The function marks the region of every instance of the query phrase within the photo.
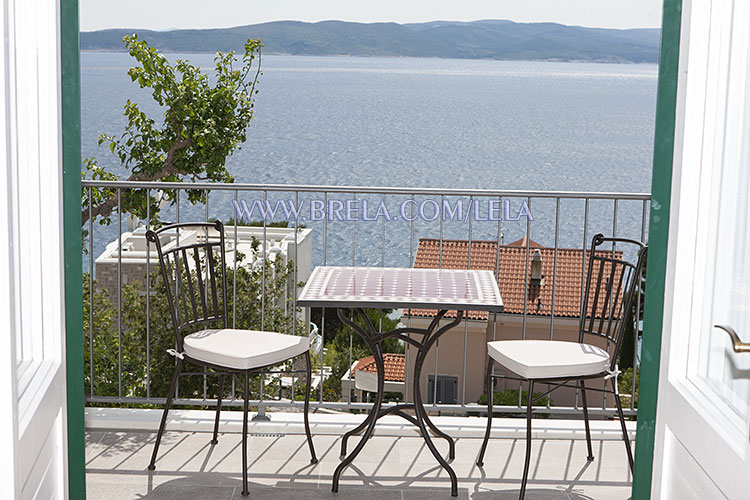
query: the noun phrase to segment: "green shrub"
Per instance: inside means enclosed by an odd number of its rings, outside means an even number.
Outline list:
[[[493,397],[493,406],[517,406],[519,403],[519,389],[507,389],[499,392],[494,392]],[[534,404],[546,404],[546,399],[543,399],[544,393],[538,392],[533,392]],[[523,391],[521,395],[521,406],[524,407],[528,404],[528,391]],[[501,413],[493,411],[493,416],[506,417],[518,416],[518,413]],[[476,403],[482,405],[487,405],[488,401],[486,394],[482,394]],[[547,418],[547,415],[537,415],[541,418]],[[550,404],[554,403],[550,399]]]
[[[620,399],[624,408],[629,408],[631,403],[633,382],[633,368],[631,367],[622,372],[618,379],[618,389],[620,393]],[[638,408],[640,366],[636,372],[635,379],[636,388],[634,404],[634,408]]]

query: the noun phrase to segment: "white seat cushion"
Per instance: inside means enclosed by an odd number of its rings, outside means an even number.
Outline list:
[[[194,359],[225,367],[244,370],[275,364],[304,353],[309,350],[309,338],[305,336],[294,336],[274,332],[230,329],[213,329],[199,331],[186,336],[183,340],[184,352]]]
[[[533,340],[513,340],[488,342],[488,353],[496,361],[503,366],[527,379],[538,379],[594,375],[608,370],[610,366],[610,355],[602,349],[595,346],[576,342]]]

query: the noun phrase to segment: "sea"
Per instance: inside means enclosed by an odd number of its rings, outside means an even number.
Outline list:
[[[275,184],[384,186],[415,188],[480,188],[502,190],[569,191],[646,193],[650,191],[658,66],[650,64],[616,64],[442,59],[432,58],[328,57],[264,55],[255,108],[245,144],[226,163],[236,182]],[[419,238],[434,237],[511,242],[526,235],[544,245],[579,248],[596,232],[640,239],[647,237],[642,201],[577,200],[542,198],[508,198],[509,209],[499,217],[489,217],[487,200],[460,199],[465,206],[485,207],[460,220],[433,217],[432,208],[445,202],[435,196],[392,195],[296,193],[265,193],[266,201],[307,205],[355,199],[361,213],[363,200],[372,208],[383,202],[395,216],[390,219],[363,220],[362,214],[318,221],[308,211],[305,225],[313,230],[313,264],[411,266]],[[147,93],[130,80],[126,70],[135,63],[127,53],[85,52],[81,53],[82,155],[95,158],[123,178],[128,174],[105,146],[97,146],[98,133],[120,135],[124,127],[123,105],[130,98],[158,121],[162,112]],[[208,208],[181,202],[180,220],[228,219],[236,214],[231,193],[211,193]],[[117,217],[111,226],[95,226],[92,248],[95,257],[115,238],[119,227]],[[166,54],[170,60],[186,59],[210,72],[214,60],[212,54]],[[264,200],[264,192],[239,192],[238,199],[250,205]],[[165,220],[176,220],[176,210],[173,206],[162,213]],[[531,216],[514,220],[527,201]],[[414,221],[398,216],[405,202]],[[460,197],[447,197],[453,208]],[[583,226],[588,211],[588,228]]]

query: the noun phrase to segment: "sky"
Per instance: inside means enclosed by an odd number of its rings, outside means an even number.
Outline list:
[[[295,20],[313,22],[331,19],[360,22],[422,22],[436,20],[467,21],[483,19],[506,19],[518,22],[556,22],[561,24],[609,28],[627,28],[660,27],[662,0],[413,0],[132,0],[80,0],[80,30],[87,31],[109,28],[136,28],[162,30],[181,28],[207,28],[226,27],[282,20]]]

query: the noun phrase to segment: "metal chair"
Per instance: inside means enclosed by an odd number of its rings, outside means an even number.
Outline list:
[[[617,361],[626,324],[632,320],[631,309],[635,294],[640,292],[640,283],[648,248],[641,241],[619,238],[607,238],[598,233],[592,240],[580,321],[578,342],[535,340],[516,340],[488,342],[489,359],[486,376],[488,399],[488,414],[486,431],[476,464],[481,467],[491,431],[493,407],[493,382],[496,377],[529,382],[526,415],[526,456],[519,500],[524,500],[528,476],[531,452],[532,404],[559,387],[579,387],[581,392],[589,461],[593,460],[585,381],[590,380],[605,379],[604,389],[587,389],[614,394],[631,472],[633,468],[633,457],[617,387]],[[615,245],[629,245],[638,252],[635,264],[622,259],[622,252],[615,252]],[[587,335],[606,339],[606,350],[584,342]],[[540,383],[555,385],[538,398],[534,399],[534,385]],[[521,376],[493,375],[494,362]],[[613,250],[596,249],[609,242],[613,245]],[[611,381],[612,389],[606,390],[606,380]]]
[[[145,237],[156,246],[176,340],[176,349],[168,351],[176,358],[175,368],[148,470],[155,470],[155,462],[183,363],[188,362],[214,369],[220,373],[218,397],[212,443],[217,443],[219,421],[225,374],[236,374],[244,376],[244,389],[242,459],[243,496],[249,495],[247,472],[247,444],[249,389],[249,376],[299,356],[304,356],[306,363],[306,389],[304,407],[304,424],[312,463],[317,463],[308,417],[311,378],[310,341],[308,337],[288,335],[275,332],[228,329],[227,298],[227,282],[224,225],[219,221],[212,223],[182,223],[165,226],[157,231],[148,230]],[[285,373],[303,373],[291,369]],[[209,237],[209,231],[216,232]]]

